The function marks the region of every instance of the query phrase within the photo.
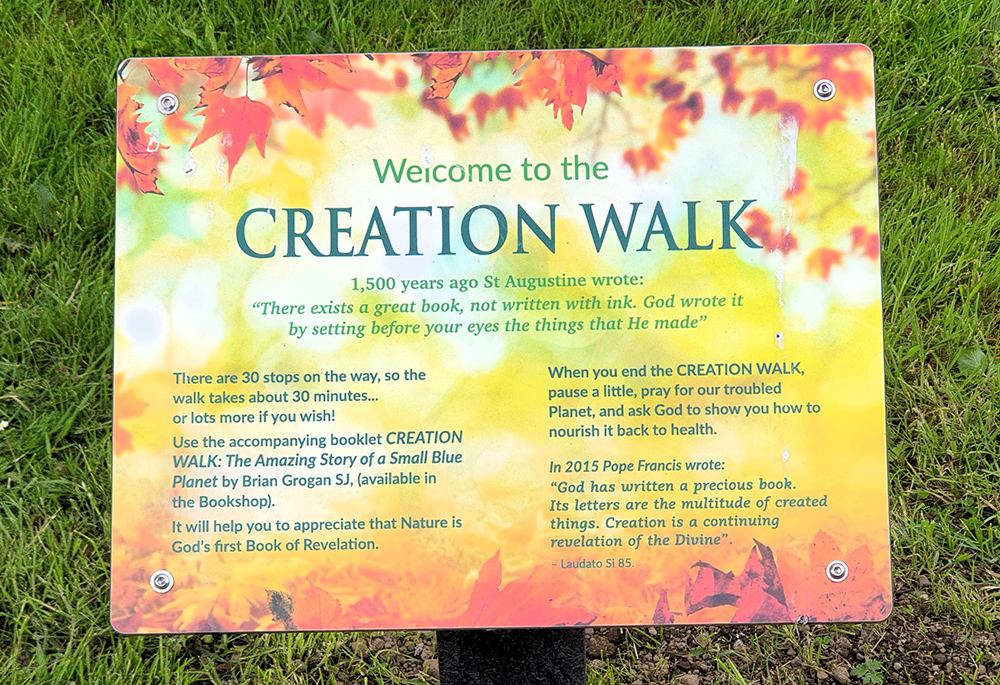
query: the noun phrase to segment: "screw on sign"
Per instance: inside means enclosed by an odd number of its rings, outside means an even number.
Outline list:
[[[174,582],[172,574],[165,570],[159,570],[150,576],[150,587],[156,592],[162,594],[168,592],[172,589]]]
[[[169,93],[162,93],[157,100],[157,109],[161,114],[168,115],[176,112],[179,106],[179,101],[176,95]]]
[[[840,582],[845,581],[849,574],[848,566],[843,561],[835,560],[829,563],[826,569],[827,576],[831,581],[839,583]]]
[[[830,79],[819,79],[814,85],[813,91],[816,98],[822,101],[829,101],[836,95],[836,86]]]

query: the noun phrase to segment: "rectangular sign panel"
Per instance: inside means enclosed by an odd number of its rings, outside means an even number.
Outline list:
[[[112,623],[122,633],[881,620],[891,611],[872,54],[860,44],[722,48],[131,59],[118,70]]]

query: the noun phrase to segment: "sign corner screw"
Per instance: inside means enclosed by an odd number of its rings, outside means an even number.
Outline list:
[[[849,569],[846,563],[840,560],[833,560],[826,566],[826,576],[833,582],[838,583],[846,580],[849,574]]]
[[[815,97],[821,101],[830,101],[836,94],[836,85],[829,79],[824,78],[819,80],[814,84],[813,91]]]
[[[177,111],[179,107],[179,101],[176,95],[172,93],[163,93],[157,98],[156,105],[159,112],[164,115],[168,115]]]
[[[151,575],[149,582],[151,588],[156,592],[161,594],[169,592],[172,588],[174,584],[174,579],[171,573],[165,570],[158,570]]]

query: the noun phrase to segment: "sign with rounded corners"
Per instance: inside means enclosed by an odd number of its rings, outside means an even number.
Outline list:
[[[687,48],[131,59],[118,69],[112,584],[111,623],[124,633],[864,621],[887,618],[891,606],[873,71],[872,52],[858,44]]]

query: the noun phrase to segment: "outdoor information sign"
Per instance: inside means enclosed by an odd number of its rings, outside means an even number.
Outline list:
[[[132,59],[118,69],[112,624],[122,633],[881,620],[891,610],[872,54],[860,44],[716,48]]]

